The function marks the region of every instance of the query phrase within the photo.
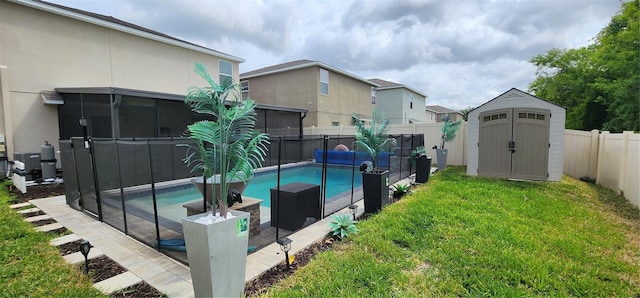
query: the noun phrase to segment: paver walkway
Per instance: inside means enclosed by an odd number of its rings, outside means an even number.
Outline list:
[[[55,227],[63,226],[72,231],[74,235],[69,235],[53,240],[51,244],[58,245],[80,239],[88,240],[94,247],[90,252],[90,257],[104,255],[110,258],[128,270],[125,275],[116,277],[94,285],[105,292],[127,287],[142,280],[171,297],[194,297],[189,267],[145,245],[104,223],[98,221],[93,217],[71,208],[66,204],[65,195],[41,199],[29,201],[38,208],[27,209],[31,212],[41,210],[56,221]],[[272,243],[248,255],[247,259],[245,281],[250,281],[258,277],[266,271],[284,261],[284,255],[277,243]],[[328,224],[332,219],[331,215],[324,219],[316,222],[288,236],[293,241],[290,254],[294,255],[312,244],[322,240],[330,231]],[[364,212],[363,199],[356,202],[358,218]],[[78,262],[78,257],[85,258],[77,253],[64,257],[71,263]],[[335,213],[350,214],[349,209],[345,208]],[[404,179],[398,183],[408,184],[411,179]]]
[[[104,291],[111,291],[118,288],[122,288],[142,280],[171,297],[194,297],[189,267],[145,245],[104,223],[98,221],[92,217],[69,207],[66,203],[64,195],[49,198],[32,200],[30,202],[49,216],[57,221],[57,225],[63,226],[72,231],[73,235],[63,239],[54,239],[53,244],[61,244],[79,239],[85,239],[95,247],[90,250],[90,257],[104,255],[110,258],[128,270],[127,276],[112,280],[108,283],[99,283],[95,286]],[[284,256],[278,244],[273,243],[247,256],[247,263],[245,280],[249,281],[257,277],[272,267],[284,262]],[[288,236],[293,241],[290,254],[295,254],[312,244],[323,239],[329,232],[328,224],[332,217],[328,217],[316,222],[301,230]],[[64,257],[68,262],[73,263],[83,261],[84,257],[76,253]],[[357,202],[359,214],[364,210],[363,201]],[[339,212],[349,214],[348,208]]]

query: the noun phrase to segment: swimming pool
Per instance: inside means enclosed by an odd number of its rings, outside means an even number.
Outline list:
[[[190,202],[202,200],[202,195],[191,183],[156,190],[156,199],[158,211],[158,215],[177,222],[187,215],[183,205]],[[328,166],[327,173],[326,202],[348,195],[351,191],[352,168],[343,166]],[[270,208],[270,188],[277,188],[277,170],[256,173],[247,185],[242,195],[263,200],[260,207]],[[293,182],[301,182],[321,185],[322,169],[321,164],[309,164],[281,169],[281,186]],[[145,195],[137,196],[126,200],[126,205],[140,209],[153,214],[153,204],[150,193]],[[354,178],[354,189],[362,185],[360,172],[356,171]]]

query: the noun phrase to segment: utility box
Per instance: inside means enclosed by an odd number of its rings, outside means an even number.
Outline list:
[[[320,186],[313,184],[295,182],[280,186],[279,200],[278,197],[278,188],[271,188],[271,226],[285,229],[291,231],[297,230],[303,226],[307,217],[313,217],[318,220],[321,216],[320,201]],[[280,211],[278,215],[277,209]]]

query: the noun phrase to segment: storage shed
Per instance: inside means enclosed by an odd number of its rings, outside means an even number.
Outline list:
[[[560,181],[562,177],[565,117],[566,113],[565,108],[517,89],[513,88],[469,112],[468,116],[467,153],[468,160],[467,175],[493,176],[514,179]]]

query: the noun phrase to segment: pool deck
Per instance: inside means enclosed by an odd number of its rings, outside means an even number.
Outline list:
[[[48,198],[32,200],[30,202],[55,220],[61,225],[73,232],[73,238],[87,240],[95,247],[91,250],[96,254],[100,253],[110,258],[128,270],[126,281],[143,280],[160,291],[171,297],[194,297],[189,267],[134,239],[124,234],[120,231],[86,214],[73,209],[66,204],[65,196],[57,196]],[[250,281],[256,278],[269,269],[285,261],[284,256],[277,243],[272,243],[252,253],[247,256],[245,280]],[[329,233],[328,223],[332,220],[330,216],[287,236],[289,239],[293,240],[290,254],[295,254],[312,244],[321,240]],[[275,239],[275,227],[261,232],[260,237],[267,239]],[[356,203],[360,216],[364,209],[362,200]],[[350,214],[347,208],[339,212]],[[114,290],[119,286],[112,286]],[[123,288],[129,285],[123,284]]]
[[[126,235],[120,231],[84,213],[71,208],[66,203],[64,195],[50,198],[31,200],[32,204],[72,232],[74,236],[63,236],[72,239],[83,239],[88,241],[94,246],[92,250],[93,254],[102,254],[110,258],[128,270],[125,276],[119,278],[125,283],[108,285],[94,285],[106,292],[130,285],[134,281],[143,280],[160,291],[171,297],[194,297],[189,267],[134,239]],[[250,281],[258,277],[266,271],[284,261],[284,256],[277,243],[271,243],[261,247],[247,256],[245,280]],[[323,240],[330,230],[328,224],[332,219],[331,215],[323,219],[312,223],[296,232],[288,232],[283,235],[293,240],[290,254],[295,254],[314,243]],[[258,236],[266,241],[275,241],[275,228],[268,228],[262,230]],[[358,198],[354,204],[358,206],[356,217],[361,216],[364,211],[362,196],[360,192],[354,194],[354,199]],[[343,208],[334,212],[340,214],[350,214],[349,208]],[[327,214],[334,213],[328,203],[325,209]],[[410,183],[410,179],[404,179],[398,183]]]

